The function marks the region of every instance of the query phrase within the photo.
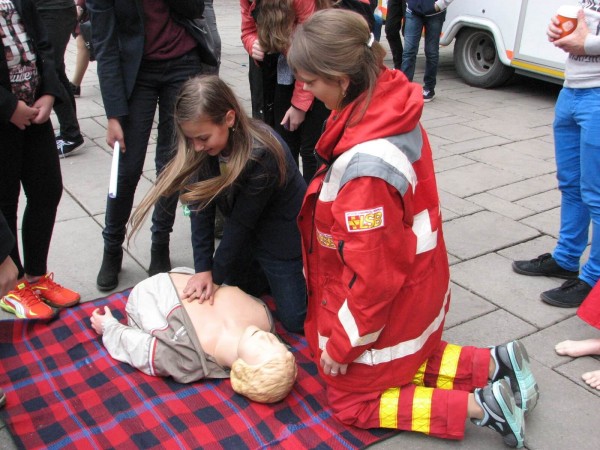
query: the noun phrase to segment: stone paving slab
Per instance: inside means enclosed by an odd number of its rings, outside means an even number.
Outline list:
[[[575,314],[575,310],[550,307],[539,300],[539,292],[559,286],[563,279],[521,276],[512,271],[511,264],[514,259],[531,259],[554,248],[558,232],[560,195],[556,187],[552,125],[554,105],[561,87],[516,75],[506,86],[489,91],[467,86],[454,71],[451,46],[441,49],[436,99],[424,107],[422,124],[429,133],[435,161],[450,262],[453,297],[446,323],[445,339],[461,344],[486,346],[521,338],[529,351],[542,394],[538,407],[527,419],[527,449],[596,449],[600,440],[597,418],[600,407],[600,391],[592,391],[580,380],[581,372],[600,368],[599,358],[574,359],[555,355],[554,345],[561,340],[597,337],[599,332],[584,324]],[[58,281],[81,292],[84,302],[106,295],[96,289],[95,280],[102,256],[102,230],[111,152],[104,141],[106,125],[96,72],[96,63],[91,62],[82,84],[82,96],[77,99],[78,114],[86,142],[80,152],[61,161],[65,190],[59,208],[49,261]],[[241,44],[239,4],[236,0],[223,0],[214,4],[223,45],[221,76],[230,84],[249,113],[248,57]],[[473,450],[506,448],[496,433],[467,424],[465,441],[453,442],[405,432],[372,447],[376,449],[412,448],[417,449],[457,448]],[[149,224],[145,224],[126,252],[118,290],[128,288],[147,276],[150,242]],[[178,212],[170,246],[173,265],[192,266],[189,222]],[[136,194],[136,205],[155,180],[154,163],[156,132],[153,128],[142,179]],[[11,450],[15,448],[5,427],[0,423],[0,450]],[[75,61],[75,44],[71,41],[66,56],[68,71],[73,69]],[[416,81],[421,83],[424,67],[423,49],[417,57]],[[8,314],[0,312],[0,319],[10,318]]]

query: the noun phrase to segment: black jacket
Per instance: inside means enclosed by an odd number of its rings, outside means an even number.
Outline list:
[[[37,66],[40,76],[40,84],[37,97],[48,94],[57,98],[60,92],[60,86],[53,57],[53,50],[48,40],[44,25],[39,17],[33,1],[29,0],[12,0],[25,28],[26,32],[31,39],[37,59]],[[0,123],[8,123],[14,112],[18,103],[17,97],[12,93],[8,67],[5,54],[3,47],[0,53]]]
[[[250,161],[232,188],[217,197],[216,200],[200,211],[192,211],[191,218],[192,238],[195,272],[212,271],[213,282],[221,285],[229,272],[252,244],[258,245],[272,255],[274,259],[285,260],[301,257],[300,236],[296,221],[307,187],[287,146],[283,144],[286,151],[287,163],[286,183],[282,186],[278,185],[276,161],[265,148],[254,148],[257,161]],[[214,248],[214,221],[216,204],[226,218],[222,240],[213,258]],[[199,174],[198,180],[211,178],[220,174],[218,157],[210,157],[208,167]]]
[[[97,69],[104,106],[107,117],[122,117],[128,115],[128,100],[133,90],[143,55],[145,38],[143,4],[142,0],[87,0],[86,5],[89,12],[92,26],[92,41],[98,65]],[[204,0],[166,0],[167,4],[173,13],[192,19],[201,17],[204,10]]]

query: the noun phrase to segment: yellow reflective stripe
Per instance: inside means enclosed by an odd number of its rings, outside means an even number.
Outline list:
[[[398,408],[400,393],[400,388],[389,388],[383,392],[380,402],[379,415],[380,423],[380,427],[397,429],[397,424]]]
[[[430,430],[431,408],[433,389],[424,387],[416,387],[413,400],[412,409],[412,431],[429,434]]]
[[[436,384],[437,388],[452,390],[453,389],[461,351],[463,347],[456,345],[448,344],[445,349],[442,358],[439,373]]]
[[[425,360],[425,361],[419,368],[412,381],[412,384],[414,384],[418,386],[423,386],[424,384],[424,379],[425,371],[427,364],[428,360]]]

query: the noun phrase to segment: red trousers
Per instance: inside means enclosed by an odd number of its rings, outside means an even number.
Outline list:
[[[386,389],[384,392],[349,392],[334,388],[335,378],[328,379],[327,393],[329,404],[337,418],[343,423],[361,428],[392,428],[420,432],[441,438],[460,439],[464,438],[468,396],[475,388],[487,385],[489,376],[490,348],[462,347],[441,341],[436,351],[421,367],[410,384]],[[374,365],[373,370],[385,370]]]
[[[600,329],[600,282],[598,282],[584,301],[578,309],[577,314],[580,318],[589,324],[599,329]]]

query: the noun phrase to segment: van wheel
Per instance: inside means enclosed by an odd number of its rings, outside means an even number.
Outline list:
[[[468,28],[462,30],[457,36],[453,55],[455,67],[458,74],[468,84],[472,86],[484,88],[490,88],[502,85],[511,77],[514,72],[513,68],[505,66],[500,60],[498,56],[494,39],[490,32],[478,29]]]

